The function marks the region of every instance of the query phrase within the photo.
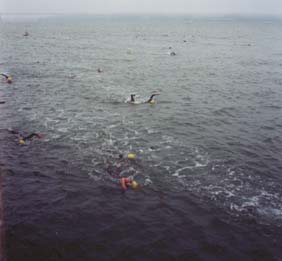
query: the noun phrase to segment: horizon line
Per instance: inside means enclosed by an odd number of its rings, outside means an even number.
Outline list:
[[[213,12],[164,12],[160,13],[156,12],[139,12],[141,13],[135,12],[111,12],[105,13],[79,12],[75,13],[71,12],[37,12],[0,12],[0,16],[5,15],[25,15],[29,16],[36,15],[86,15],[102,15],[100,16],[107,15],[155,15],[164,16],[169,15],[167,16],[174,15],[190,15],[215,16],[219,15],[220,16],[282,16],[282,13],[264,13],[256,12],[258,13],[244,12],[217,12],[219,13]]]

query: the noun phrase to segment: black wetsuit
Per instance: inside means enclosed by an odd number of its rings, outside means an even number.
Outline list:
[[[147,102],[148,103],[150,103],[153,99],[156,94],[155,94],[151,95],[151,96]]]
[[[33,133],[27,136],[22,138],[22,140],[27,141],[25,140],[29,140],[36,136],[37,138],[38,134],[34,133]]]
[[[135,97],[134,99],[135,95],[136,94],[131,94],[131,98],[130,102],[135,102]]]
[[[9,77],[9,76],[5,74],[1,73],[1,75],[5,77],[7,80]]]

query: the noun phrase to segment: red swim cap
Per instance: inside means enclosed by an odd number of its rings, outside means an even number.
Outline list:
[[[42,134],[37,134],[36,137],[40,139],[45,137],[44,136],[43,134]]]

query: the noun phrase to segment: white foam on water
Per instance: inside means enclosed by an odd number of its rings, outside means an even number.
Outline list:
[[[185,167],[177,169],[172,175],[173,176],[177,176],[175,177],[179,176],[180,172],[181,172],[186,169],[192,169],[196,166],[185,166]]]

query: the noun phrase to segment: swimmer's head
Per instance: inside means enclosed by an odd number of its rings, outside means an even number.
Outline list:
[[[22,139],[19,140],[19,145],[24,145],[25,143],[26,142]]]
[[[152,100],[148,103],[153,104],[157,103],[156,102],[155,100]]]
[[[137,182],[133,180],[132,183],[132,188],[135,189],[138,187],[138,183]]]
[[[128,159],[135,159],[136,157],[137,156],[133,153],[130,153],[127,155]]]
[[[123,158],[123,154],[119,154],[118,156],[120,160],[121,159]]]
[[[10,75],[7,79],[8,84],[9,83],[12,83],[12,77]]]

